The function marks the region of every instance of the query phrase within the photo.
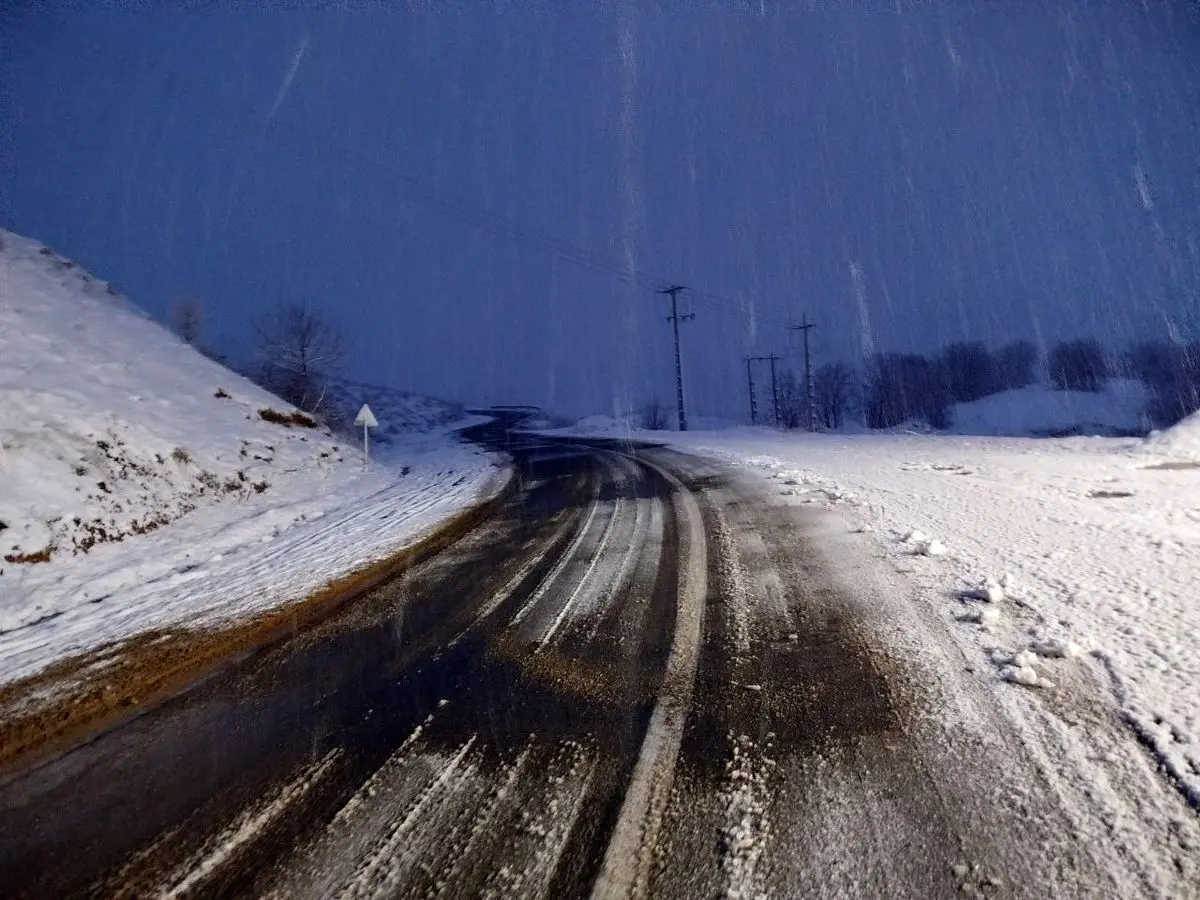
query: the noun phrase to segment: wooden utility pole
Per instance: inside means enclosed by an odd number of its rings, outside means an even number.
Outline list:
[[[788,326],[791,331],[802,331],[804,340],[805,376],[805,390],[807,413],[808,431],[815,431],[815,424],[809,346],[809,331],[816,325],[808,323],[806,315],[802,318],[802,324]]]
[[[673,285],[655,292],[671,296],[671,314],[667,319],[672,323],[674,336],[675,367],[677,388],[678,427],[680,431],[687,431],[680,346],[679,325],[680,320],[689,320],[694,318],[694,313],[680,316],[677,309],[677,295],[686,288],[681,285]]]
[[[757,418],[757,404],[754,390],[754,386],[752,370],[752,364],[753,358],[749,356],[745,358],[747,373],[749,398],[750,408],[751,424],[756,424]]]

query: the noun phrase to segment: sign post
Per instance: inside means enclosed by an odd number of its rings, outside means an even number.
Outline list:
[[[368,405],[364,404],[359,411],[354,421],[354,425],[361,425],[363,429],[364,455],[364,469],[369,468],[369,438],[368,429],[373,428],[378,426],[378,421]]]

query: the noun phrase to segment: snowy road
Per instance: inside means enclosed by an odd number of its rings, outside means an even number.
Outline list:
[[[49,762],[0,781],[0,882],[10,896],[533,897],[847,897],[1192,896],[1186,848],[1197,847],[1194,816],[1181,805],[1178,832],[1135,854],[1079,827],[1089,801],[1057,792],[1026,747],[1005,728],[995,699],[976,682],[940,623],[877,587],[871,558],[811,512],[779,504],[758,484],[727,467],[661,449],[519,440],[506,446],[518,462],[519,488],[496,515],[445,552],[375,591],[284,647],[236,666],[179,698]],[[1159,791],[1151,773],[1141,790]]]

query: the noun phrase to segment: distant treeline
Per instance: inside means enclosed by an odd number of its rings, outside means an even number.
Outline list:
[[[1145,415],[1156,427],[1165,427],[1200,409],[1200,343],[1144,342],[1116,354],[1094,340],[1070,340],[1055,344],[1043,358],[1032,341],[1016,341],[992,351],[981,341],[952,343],[933,355],[889,353],[875,355],[861,374],[843,361],[817,367],[813,379],[813,402],[818,426],[839,429],[850,416],[859,417],[868,428],[884,429],[912,421],[923,421],[936,430],[948,428],[953,404],[973,402],[1004,391],[1023,388],[1043,380],[1057,390],[1100,392],[1110,378],[1138,379],[1146,386],[1150,401]],[[780,378],[780,420],[786,428],[804,427],[807,408],[802,379],[787,371]]]

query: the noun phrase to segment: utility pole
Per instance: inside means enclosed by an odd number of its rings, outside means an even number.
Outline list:
[[[747,364],[748,378],[750,371],[750,363],[758,361],[769,361],[771,369],[772,393],[774,412],[774,425],[779,426],[780,414],[776,373],[776,362],[780,357],[774,354],[765,356],[747,357]],[[753,395],[753,383],[751,379],[751,399],[752,423],[755,419],[756,406]]]
[[[780,412],[776,374],[776,362],[778,358],[775,354],[771,354],[768,358],[770,362],[772,392],[774,415],[774,424],[778,429],[780,422]]]
[[[672,323],[674,336],[675,367],[677,388],[678,427],[680,431],[687,431],[687,426],[685,407],[679,333],[679,321],[694,319],[694,313],[680,316],[677,309],[677,295],[686,288],[681,285],[673,285],[655,292],[671,296],[671,314],[667,319]]]
[[[757,418],[757,407],[752,370],[752,364],[753,358],[747,355],[746,360],[751,421],[751,424],[756,424]]]
[[[802,319],[802,324],[788,326],[791,331],[802,331],[804,340],[805,374],[805,389],[808,426],[809,431],[815,431],[815,426],[812,385],[809,348],[809,331],[816,325],[808,323],[806,315]]]

